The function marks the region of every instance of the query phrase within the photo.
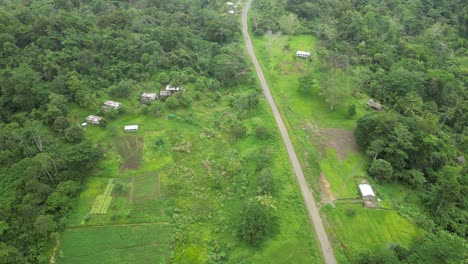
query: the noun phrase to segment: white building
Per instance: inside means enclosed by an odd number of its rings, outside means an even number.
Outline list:
[[[311,55],[311,53],[306,51],[297,51],[296,54],[297,57],[306,58],[310,57]]]
[[[229,14],[235,14],[235,11],[233,10],[228,11]]]
[[[124,126],[124,131],[127,132],[134,132],[138,131],[138,127],[139,129],[138,125],[126,125],[128,126]]]
[[[102,119],[102,117],[93,115],[89,115],[86,119],[87,122],[91,124],[98,125]]]
[[[375,194],[372,188],[369,184],[363,183],[364,184],[359,184],[359,189],[362,197],[364,198],[368,198],[375,197]]]
[[[104,103],[104,108],[108,108],[111,107],[117,109],[121,106],[121,103],[109,100],[105,102]]]
[[[184,90],[180,87],[173,87],[169,85],[167,85],[165,90],[171,92],[179,92]]]
[[[230,2],[227,2],[227,6],[228,5],[232,7],[234,6],[234,3]]]
[[[141,103],[149,103],[147,102],[153,101],[157,99],[157,94],[155,93],[143,93],[141,96]]]

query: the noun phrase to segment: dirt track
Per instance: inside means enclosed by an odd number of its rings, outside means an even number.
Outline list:
[[[296,177],[302,193],[302,195],[309,215],[311,227],[315,230],[326,264],[333,264],[337,263],[330,243],[321,219],[314,198],[302,171],[302,169],[294,149],[285,125],[273,99],[266,81],[253,49],[253,46],[249,35],[247,21],[247,15],[252,2],[252,0],[248,0],[242,12],[242,28],[244,39],[248,53],[253,63],[264,94],[272,110],[290,159]]]

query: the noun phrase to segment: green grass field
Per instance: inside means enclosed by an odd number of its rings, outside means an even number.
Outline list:
[[[93,126],[87,128],[86,136],[97,144],[104,152],[104,158],[89,177],[73,211],[68,218],[66,230],[56,257],[63,251],[63,263],[74,263],[85,252],[91,252],[94,245],[85,243],[87,234],[98,227],[111,229],[100,234],[98,247],[105,247],[105,251],[113,256],[121,254],[120,248],[131,247],[133,242],[121,241],[113,232],[119,233],[119,227],[136,224],[163,224],[170,227],[170,233],[157,241],[171,242],[169,253],[171,263],[208,263],[214,254],[213,243],[217,243],[221,252],[226,256],[225,261],[231,263],[321,263],[321,255],[308,223],[307,215],[286,153],[268,105],[262,98],[258,108],[247,113],[240,122],[248,128],[246,136],[237,140],[233,139],[228,130],[234,110],[228,106],[228,97],[233,93],[247,92],[245,87],[229,91],[223,91],[221,102],[213,102],[209,92],[204,92],[200,100],[194,100],[191,107],[168,111],[157,117],[141,114],[137,91],[127,100],[114,99],[125,104],[126,112],[108,123],[105,128]],[[275,205],[273,230],[269,238],[258,248],[251,247],[239,240],[236,233],[243,204],[255,195],[257,172],[254,156],[261,149],[267,149],[272,152],[270,165],[277,188],[273,196]],[[168,253],[155,246],[135,247],[129,256],[108,258],[117,263],[127,263],[129,258],[152,260],[144,263],[156,263],[167,260]],[[112,199],[106,214],[89,214],[97,196],[104,194],[110,178],[113,179]],[[70,113],[78,120],[92,114],[75,106]],[[91,254],[86,257],[86,263],[100,263],[107,260],[105,256]],[[139,124],[139,132],[130,134],[123,132],[123,127],[130,124]],[[268,137],[260,141],[255,135],[255,129],[260,126],[264,127]],[[174,147],[186,144],[191,145],[187,151]],[[175,118],[167,118],[170,113],[174,114]],[[147,252],[154,250],[152,255]]]
[[[63,241],[60,250],[56,256],[56,263],[70,264],[77,263],[167,263],[169,256],[169,245],[170,225],[146,224],[144,225],[130,225],[76,228],[66,230],[63,236]]]
[[[295,50],[314,51],[315,38],[308,35],[290,37],[274,36],[255,37],[253,40],[257,55],[266,75],[275,100],[286,122],[307,178],[315,190],[317,199],[328,201],[338,199],[335,208],[325,205],[321,207],[325,217],[329,234],[335,246],[335,253],[340,263],[349,263],[361,249],[375,249],[385,247],[392,243],[398,243],[407,246],[416,237],[421,234],[421,230],[391,209],[393,199],[399,200],[404,191],[398,188],[399,194],[394,198],[395,188],[384,186],[374,185],[379,197],[383,197],[383,201],[378,204],[387,210],[376,210],[364,209],[361,203],[354,204],[349,201],[358,197],[357,183],[368,178],[365,170],[366,158],[358,152],[351,132],[357,119],[370,111],[365,105],[366,99],[358,99],[350,96],[331,112],[329,106],[319,95],[319,91],[315,88],[306,93],[299,90],[299,78],[305,74],[312,74],[317,77],[326,73],[319,71],[319,61],[312,57],[311,61],[295,58]],[[347,107],[350,103],[356,105],[357,114],[353,117],[347,116]],[[329,184],[328,188],[324,187],[323,180],[319,175]],[[353,216],[348,215],[351,210]],[[345,199],[342,203],[339,199]]]

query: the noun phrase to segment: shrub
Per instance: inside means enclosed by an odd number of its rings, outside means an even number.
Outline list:
[[[267,237],[270,232],[271,227],[271,215],[268,207],[262,205],[256,201],[249,201],[244,207],[243,211],[241,215],[241,221],[238,232],[241,239],[249,244],[253,246],[259,246]]]
[[[356,105],[352,104],[354,105],[349,105],[348,107],[347,114],[348,112],[348,116],[352,117],[355,116],[356,112]]]
[[[269,136],[269,134],[265,127],[261,126],[257,126],[255,130],[255,134],[258,139],[267,139]]]
[[[165,107],[169,109],[175,109],[179,106],[179,102],[177,98],[173,97],[171,97],[167,99],[165,103]]]
[[[381,159],[378,159],[373,161],[369,169],[369,172],[371,176],[377,179],[385,181],[389,181],[392,178],[393,174],[393,169],[391,164],[385,160]]]
[[[261,170],[257,179],[257,194],[259,195],[263,195],[272,194],[274,190],[274,186],[273,177],[271,169],[267,168],[265,168]]]

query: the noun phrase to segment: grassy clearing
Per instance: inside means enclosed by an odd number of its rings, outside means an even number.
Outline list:
[[[89,127],[85,135],[96,142],[105,153],[105,158],[90,178],[68,221],[69,228],[62,239],[65,256],[82,254],[73,251],[70,233],[81,228],[87,229],[94,225],[104,226],[125,225],[135,223],[165,223],[171,225],[171,263],[207,263],[218,251],[213,250],[213,243],[217,243],[229,263],[291,263],[320,263],[321,256],[308,224],[307,215],[281,139],[267,103],[261,99],[258,108],[247,113],[239,122],[247,127],[247,135],[239,140],[229,134],[233,109],[227,105],[230,93],[226,92],[219,103],[214,103],[206,91],[200,100],[195,100],[191,107],[163,113],[159,118],[138,114],[139,104],[137,100],[127,101],[126,113],[109,122],[106,128]],[[236,233],[243,204],[255,195],[258,172],[255,158],[261,150],[271,152],[271,160],[268,165],[272,169],[276,189],[273,195],[277,209],[274,213],[275,223],[271,237],[259,248],[251,248],[239,240]],[[113,178],[112,200],[106,215],[89,215],[95,198],[104,192],[109,178]],[[136,134],[123,133],[123,125],[138,124],[141,128]],[[110,245],[118,244],[117,238],[109,232],[102,234],[102,240],[108,240]],[[257,139],[255,129],[262,126],[267,136],[263,139]],[[143,254],[142,259],[146,257],[143,247],[137,247],[133,255]],[[88,258],[88,263],[97,263],[101,256],[93,255]],[[75,114],[84,117],[89,113],[76,108]],[[130,159],[133,166],[129,166],[126,162],[134,153],[138,154],[136,159]],[[114,245],[109,247],[109,252],[119,252]],[[231,93],[247,92],[245,88]],[[176,118],[168,118],[168,113],[173,113]],[[159,258],[166,259],[165,251]]]
[[[170,232],[170,225],[148,224],[146,225],[108,226],[104,227],[92,227],[71,229],[67,229],[63,236],[63,242],[56,258],[57,263],[71,264],[72,263],[167,263],[168,257],[168,240]]]
[[[334,223],[333,228],[334,234],[338,236],[342,244],[340,244],[348,256],[352,256],[361,249],[375,250],[389,245],[396,242],[404,246],[409,246],[412,241],[420,232],[411,222],[397,214],[394,210],[368,210],[363,208],[361,204],[348,204],[335,207],[337,208],[326,207],[322,210],[326,213],[327,218]]]
[[[354,127],[357,119],[370,111],[365,107],[366,99],[358,99],[350,96],[332,112],[329,107],[320,96],[318,89],[312,89],[306,93],[299,90],[299,78],[305,74],[312,74],[317,77],[326,73],[318,71],[318,62],[313,57],[311,61],[299,59],[294,56],[296,50],[314,50],[315,39],[311,36],[292,36],[288,42],[287,37],[277,36],[257,37],[253,39],[257,55],[266,75],[275,100],[288,126],[292,140],[298,153],[307,178],[317,192],[324,191],[318,176],[323,173],[330,186],[328,191],[337,199],[352,199],[358,196],[357,184],[363,179],[368,177],[365,168],[365,157],[357,152],[356,147],[348,143],[354,139],[349,134]],[[362,249],[366,248],[371,250],[387,246],[390,243],[399,243],[403,245],[407,245],[422,232],[407,220],[392,210],[367,210],[363,208],[361,203],[341,202],[336,204],[336,209],[326,206],[322,208],[328,223],[329,233],[335,243],[335,252],[340,263],[348,263]],[[378,205],[388,208],[403,202],[400,198],[407,190],[385,185],[375,185],[378,195],[384,200]],[[347,116],[347,107],[350,103],[356,105],[357,114],[353,117]],[[408,197],[405,201],[412,198]]]

